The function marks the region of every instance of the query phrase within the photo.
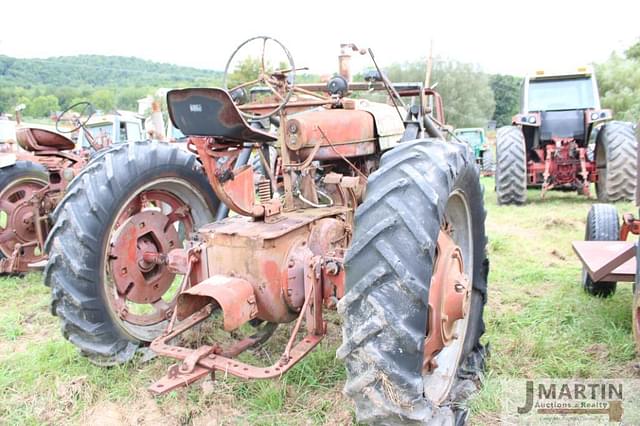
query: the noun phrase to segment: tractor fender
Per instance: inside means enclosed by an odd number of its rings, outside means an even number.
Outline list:
[[[201,309],[212,301],[216,302],[223,311],[223,326],[225,331],[231,331],[256,317],[258,311],[252,284],[244,279],[222,275],[214,275],[182,293],[178,298],[177,311],[177,319],[182,320]]]
[[[16,154],[10,153],[6,154],[0,154],[0,168],[4,168],[9,167],[15,165],[17,161],[17,157]]]

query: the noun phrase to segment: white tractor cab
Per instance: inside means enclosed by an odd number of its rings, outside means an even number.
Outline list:
[[[575,72],[556,73],[540,70],[531,75],[525,77],[522,87],[521,108],[521,113],[548,111],[600,110],[600,101],[596,79],[592,69],[586,66],[577,68]]]
[[[128,141],[136,141],[145,139],[146,135],[143,127],[143,123],[139,115],[135,113],[127,111],[118,111],[113,114],[96,114],[86,123],[86,127],[93,137],[99,146],[108,146],[114,143],[120,143]],[[86,149],[90,149],[91,145],[83,132],[78,132],[76,148],[80,150]]]

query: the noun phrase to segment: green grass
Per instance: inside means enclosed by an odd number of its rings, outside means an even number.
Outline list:
[[[280,380],[248,382],[218,374],[214,383],[208,380],[154,399],[147,392],[145,387],[164,374],[171,362],[162,358],[108,369],[93,367],[61,335],[57,319],[49,314],[49,289],[41,284],[41,274],[30,274],[24,279],[0,277],[0,424],[80,424],[102,422],[121,424],[254,424],[262,425],[352,424],[354,416],[351,404],[341,393],[345,377],[344,368],[334,355],[340,340],[339,320],[334,313],[329,316],[329,335],[319,347]],[[533,377],[639,377],[631,332],[631,293],[629,284],[620,284],[616,296],[605,300],[588,297],[579,286],[581,265],[571,250],[571,241],[582,239],[586,215],[591,201],[569,193],[550,192],[544,202],[539,201],[539,191],[530,191],[528,205],[520,207],[497,207],[491,178],[483,178],[486,193],[488,248],[491,264],[489,299],[486,313],[487,331],[483,341],[489,343],[491,351],[483,388],[471,402],[473,424],[496,424],[499,420],[503,379]],[[267,364],[280,354],[277,349],[286,341],[286,330],[282,330],[262,349],[245,353],[240,358],[246,362]],[[617,205],[621,212],[636,210],[630,203]]]
[[[634,366],[637,362],[631,327],[631,312],[632,300],[631,283],[619,283],[617,293],[610,299],[591,298],[582,289],[580,283],[581,265],[571,248],[571,241],[583,239],[587,212],[592,201],[571,193],[550,192],[544,201],[540,199],[540,192],[530,189],[526,206],[497,206],[492,179],[483,178],[486,189],[485,200],[488,213],[487,228],[489,239],[488,251],[491,262],[489,300],[485,315],[487,332],[483,340],[490,343],[491,351],[483,388],[471,403],[473,424],[495,424],[500,415],[501,378],[557,377],[596,378],[640,377]],[[617,207],[620,213],[637,211],[631,203],[619,203]]]

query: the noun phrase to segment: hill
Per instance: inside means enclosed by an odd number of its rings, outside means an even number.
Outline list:
[[[85,85],[96,87],[118,85],[124,82],[129,86],[150,85],[168,85],[187,81],[192,82],[205,81],[209,82],[222,76],[222,72],[148,61],[133,57],[86,55],[59,57],[53,57],[42,59],[26,59],[16,58],[0,55],[0,86],[19,86],[25,88],[41,85],[64,86],[72,86]]]
[[[161,87],[208,86],[221,84],[222,72],[148,61],[133,57],[86,55],[32,59],[15,58],[0,55],[0,112],[12,113],[15,105],[26,104],[25,116],[36,118],[48,116],[56,111],[60,111],[79,101],[90,101],[99,109],[107,111],[115,108],[137,110],[137,99],[153,94]]]

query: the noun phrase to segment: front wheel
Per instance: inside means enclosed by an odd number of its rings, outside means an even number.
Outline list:
[[[484,364],[485,351],[479,340],[484,331],[483,312],[486,299],[488,264],[485,252],[486,241],[484,224],[485,212],[477,168],[468,149],[463,145],[435,140],[421,140],[402,145],[383,156],[380,168],[370,176],[365,200],[356,212],[354,241],[346,256],[346,294],[337,307],[343,320],[343,342],[337,355],[344,360],[347,368],[345,391],[355,402],[358,421],[376,424],[423,424],[428,422],[453,423],[465,417],[465,411],[455,408],[468,391]],[[437,335],[428,334],[430,323],[440,331]],[[435,339],[442,338],[440,347],[433,344]]]
[[[130,360],[138,347],[149,343],[163,331],[175,305],[181,278],[171,273],[166,266],[148,263],[143,258],[144,253],[166,253],[172,249],[183,247],[190,232],[211,221],[218,202],[195,156],[167,143],[144,141],[120,145],[109,150],[94,160],[78,177],[53,215],[54,226],[46,244],[49,260],[45,273],[45,282],[52,290],[51,313],[60,317],[64,336],[95,364],[109,365]]]

